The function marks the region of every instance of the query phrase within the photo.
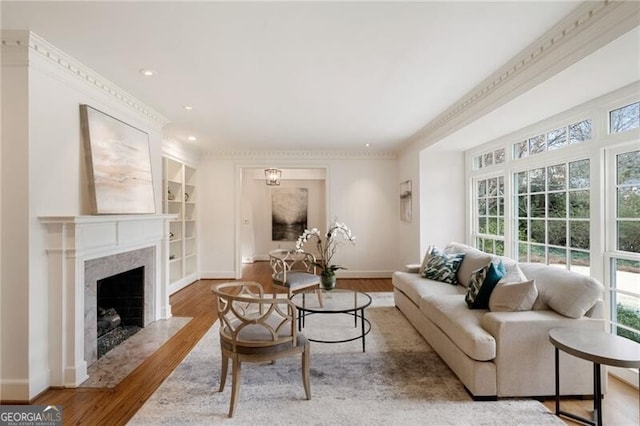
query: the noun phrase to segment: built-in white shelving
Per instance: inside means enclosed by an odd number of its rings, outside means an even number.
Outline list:
[[[195,179],[196,169],[180,161],[167,157],[163,157],[163,181],[164,185],[163,206],[164,212],[178,215],[177,219],[170,222],[169,227],[170,232],[169,249],[169,275],[170,279],[169,292],[173,293],[198,279],[196,206],[197,198]]]

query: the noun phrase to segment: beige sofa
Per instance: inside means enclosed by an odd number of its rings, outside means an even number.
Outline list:
[[[598,281],[577,273],[540,264],[518,263],[519,268],[529,280],[533,280],[538,294],[531,310],[511,312],[493,312],[486,309],[470,309],[465,302],[469,271],[496,258],[463,244],[453,243],[446,248],[445,252],[464,252],[465,256],[457,272],[458,286],[424,278],[415,269],[408,272],[394,272],[393,279],[395,304],[453,371],[475,399],[493,399],[499,397],[542,397],[555,395],[554,362],[554,348],[549,342],[548,331],[556,327],[570,327],[604,329],[604,287]],[[561,395],[592,395],[593,365],[561,352],[560,365]],[[508,273],[517,264],[511,259],[500,257]]]

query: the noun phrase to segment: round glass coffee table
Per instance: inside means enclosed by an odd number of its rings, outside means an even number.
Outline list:
[[[365,352],[365,336],[370,332],[371,326],[369,320],[365,318],[365,310],[372,302],[371,296],[365,293],[357,291],[344,289],[338,289],[328,290],[316,289],[299,292],[293,295],[290,299],[298,310],[298,328],[301,332],[305,325],[305,317],[314,314],[344,314],[353,316],[354,320],[354,327],[357,328],[360,324],[360,333],[354,337],[334,340],[328,340],[314,339],[307,337],[311,342],[328,343],[342,343],[362,339],[362,344],[363,352]]]

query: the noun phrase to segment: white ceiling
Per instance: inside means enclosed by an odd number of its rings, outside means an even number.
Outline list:
[[[396,150],[404,141],[579,5],[571,0],[559,2],[397,2],[393,3],[235,2],[1,2],[2,29],[29,29],[169,118],[166,135],[185,142],[188,135],[196,135],[199,149],[214,151],[258,149],[361,150],[366,142],[375,150]],[[142,67],[157,70],[157,75],[147,79],[138,72]],[[184,105],[192,105],[194,110],[186,111]]]

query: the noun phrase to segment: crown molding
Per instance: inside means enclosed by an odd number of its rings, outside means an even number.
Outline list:
[[[403,145],[403,150],[415,144],[421,150],[440,141],[440,140],[517,97],[592,53],[640,24],[640,2],[599,0],[584,2],[557,24],[504,65],[410,137]]]
[[[40,58],[53,65],[67,74],[88,84],[101,92],[141,114],[162,127],[169,123],[168,119],[115,84],[54,46],[33,32],[21,30],[2,30],[3,66],[7,58],[10,65],[27,65],[30,61],[29,57],[25,60],[19,59],[25,57],[24,50],[28,49],[29,54],[35,54]]]
[[[355,160],[394,160],[398,157],[395,152],[369,152],[347,151],[221,151],[215,152],[203,152],[200,158],[207,159],[248,160]]]
[[[191,166],[195,166],[200,156],[200,151],[196,148],[189,146],[184,142],[164,135],[162,141],[162,156],[169,157],[188,164]]]

